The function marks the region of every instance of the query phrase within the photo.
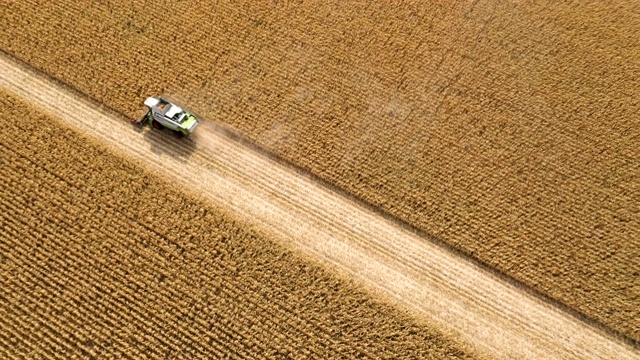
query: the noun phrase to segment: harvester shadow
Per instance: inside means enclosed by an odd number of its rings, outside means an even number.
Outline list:
[[[187,137],[179,137],[169,130],[160,130],[147,127],[134,126],[137,132],[144,132],[144,138],[151,146],[150,150],[153,154],[160,155],[167,155],[181,162],[186,162],[193,154],[197,148],[195,142],[191,139]]]

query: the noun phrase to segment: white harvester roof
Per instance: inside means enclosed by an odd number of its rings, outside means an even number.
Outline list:
[[[150,107],[150,108],[155,107],[159,104],[160,100],[156,98],[150,97],[144,101],[144,105]]]
[[[179,114],[183,112],[183,110],[179,107],[173,104],[171,104],[169,108],[165,111],[165,116],[169,118],[173,119],[176,114]]]

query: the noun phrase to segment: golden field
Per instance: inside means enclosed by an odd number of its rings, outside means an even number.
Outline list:
[[[640,341],[640,219],[639,140],[640,8],[633,2],[591,3],[435,3],[427,5],[404,2],[393,5],[359,2],[262,5],[251,2],[235,5],[192,2],[75,3],[4,2],[0,23],[0,49],[24,61],[114,109],[133,117],[140,109],[144,96],[167,93],[209,119],[233,126],[248,139],[464,253],[582,314],[636,341]]]

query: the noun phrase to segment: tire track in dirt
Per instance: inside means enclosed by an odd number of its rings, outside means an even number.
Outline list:
[[[121,117],[104,111],[89,101],[50,80],[3,57],[0,61],[0,86],[24,98],[78,130],[99,140],[161,176],[183,184],[194,194],[226,207],[242,216],[248,224],[258,226],[274,235],[288,246],[356,280],[364,287],[460,340],[470,348],[491,357],[512,358],[639,358],[640,354],[637,349],[603,330],[594,327],[518,288],[477,265],[426,239],[417,235],[263,155],[228,136],[211,122],[205,122],[197,132],[194,143],[172,139],[162,133],[152,132],[139,133],[126,126]]]

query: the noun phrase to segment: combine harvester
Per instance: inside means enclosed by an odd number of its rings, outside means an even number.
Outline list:
[[[179,137],[190,136],[199,124],[197,117],[193,114],[187,111],[163,98],[159,98],[149,97],[144,101],[144,105],[148,107],[149,111],[140,119],[132,122],[142,126],[148,124],[157,129],[161,129],[165,128],[170,130]]]

